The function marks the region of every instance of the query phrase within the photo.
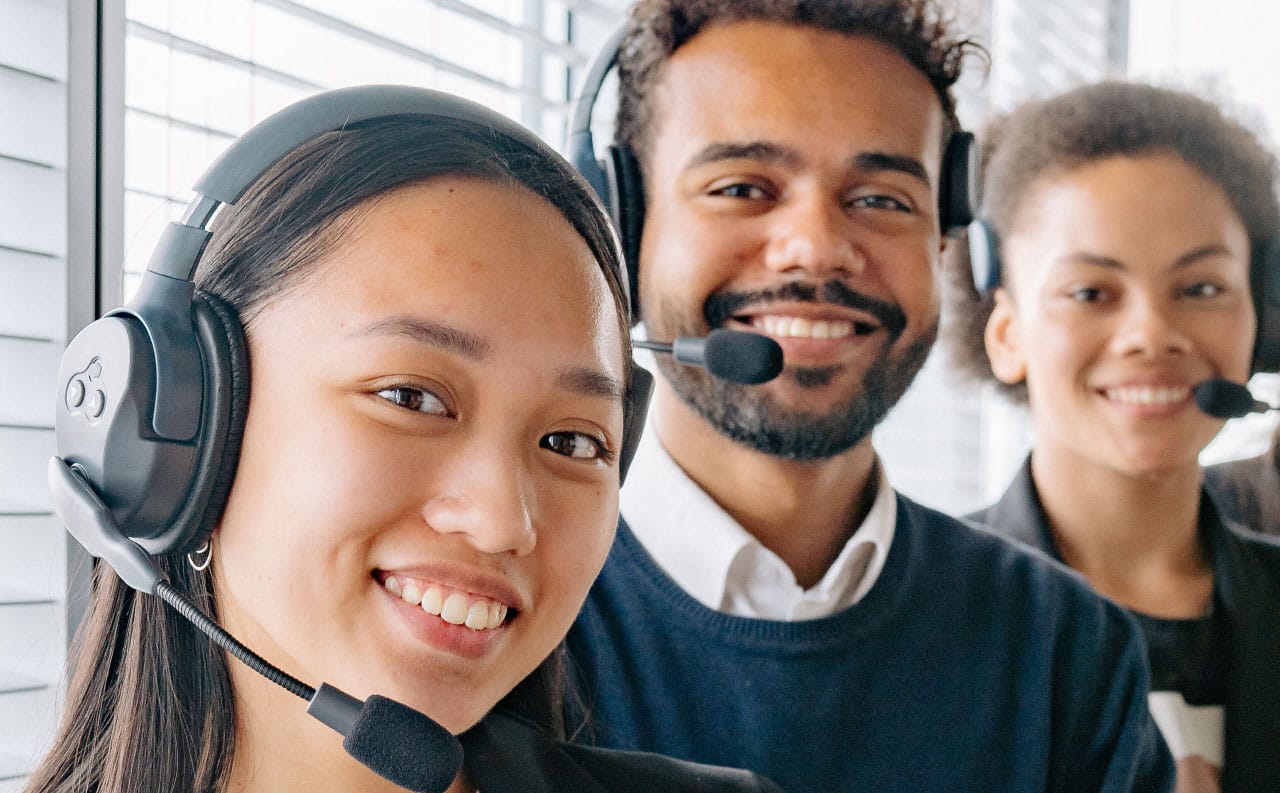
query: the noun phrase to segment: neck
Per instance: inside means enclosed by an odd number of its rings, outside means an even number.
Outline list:
[[[355,793],[402,793],[404,789],[384,779],[351,757],[343,748],[341,735],[307,714],[305,701],[269,682],[232,659],[231,675],[236,704],[236,728],[235,751],[229,776],[228,793],[304,793],[350,792]],[[474,789],[461,773],[445,793],[471,793]]]
[[[1084,461],[1069,452],[1037,447],[1032,454],[1032,475],[1055,540],[1065,562],[1083,574],[1100,593],[1125,606],[1144,613],[1169,618],[1199,617],[1206,611],[1212,595],[1213,573],[1199,540],[1200,468],[1196,464],[1149,475],[1135,476]]]
[[[743,527],[789,566],[801,587],[809,588],[819,581],[868,512],[876,496],[875,455],[868,438],[841,455],[816,461],[794,461],[773,457],[727,439],[681,401],[666,381],[659,380],[655,396],[654,429],[666,450],[687,475]]]

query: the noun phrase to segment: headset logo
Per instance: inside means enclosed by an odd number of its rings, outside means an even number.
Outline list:
[[[64,397],[68,412],[72,415],[84,415],[90,423],[96,423],[106,408],[106,393],[101,389],[102,367],[100,358],[95,356],[84,369],[72,375],[67,385]]]

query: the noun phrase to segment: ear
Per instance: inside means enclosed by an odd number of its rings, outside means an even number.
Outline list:
[[[1004,287],[996,289],[993,296],[995,304],[985,327],[984,342],[992,371],[999,380],[1009,385],[1014,385],[1026,379],[1026,361],[1022,346],[1020,326],[1011,296]]]

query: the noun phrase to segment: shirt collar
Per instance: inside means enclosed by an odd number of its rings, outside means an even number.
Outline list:
[[[832,614],[857,602],[872,588],[882,569],[892,541],[896,519],[896,499],[879,462],[876,466],[877,492],[870,511],[819,583],[808,590],[802,590],[783,561],[752,536],[686,475],[665,450],[654,432],[645,432],[620,497],[621,512],[632,532],[664,571],[691,596],[709,608],[742,616],[789,620],[815,618]]]

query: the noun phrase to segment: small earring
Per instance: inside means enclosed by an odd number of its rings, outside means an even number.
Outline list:
[[[186,556],[188,563],[193,570],[197,572],[201,572],[208,568],[212,558],[212,554],[210,541],[206,540],[200,548]],[[200,554],[205,554],[202,560],[196,561]]]

